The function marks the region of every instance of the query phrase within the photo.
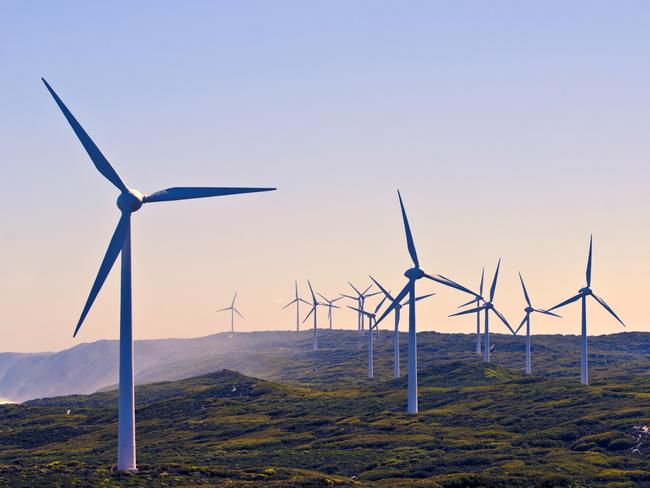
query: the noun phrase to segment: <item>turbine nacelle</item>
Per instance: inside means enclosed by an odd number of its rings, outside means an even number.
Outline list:
[[[592,289],[589,287],[583,287],[585,288],[581,288],[578,293],[581,295],[585,296],[592,295],[593,293]]]
[[[408,278],[409,280],[414,281],[421,278],[425,275],[424,271],[418,267],[414,267],[407,270],[404,274],[404,276]]]
[[[492,302],[486,302],[484,306],[485,308],[489,310],[494,309],[494,306]]]
[[[524,309],[524,311],[528,314],[534,313],[535,309],[529,306]]]
[[[123,192],[118,196],[117,201],[117,206],[122,212],[129,213],[135,212],[141,208],[143,204],[143,200],[144,196],[138,191],[133,189],[128,189],[128,192]]]

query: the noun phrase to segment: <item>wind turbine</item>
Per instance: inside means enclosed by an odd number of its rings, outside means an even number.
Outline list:
[[[514,330],[511,327],[504,316],[495,308],[493,302],[497,284],[501,260],[500,258],[499,260],[490,290],[490,295],[489,300],[484,302],[484,304],[473,309],[467,310],[450,315],[450,317],[480,312],[480,311],[485,310],[484,321],[485,326],[484,331],[484,361],[490,363],[490,354],[491,352],[489,338],[489,312],[491,311],[504,323],[511,333],[515,334]]]
[[[625,327],[625,324],[603,299],[595,295],[591,288],[593,238],[590,237],[589,252],[586,273],[586,286],[578,291],[578,294],[551,308],[547,311],[551,311],[558,309],[576,301],[581,300],[582,310],[582,327],[581,362],[581,383],[588,386],[588,364],[587,341],[587,319],[586,315],[587,309],[587,297],[591,296],[596,301]]]
[[[316,293],[327,303],[321,304],[323,305],[327,307],[328,307],[328,311],[329,329],[332,330],[332,308],[340,309],[340,307],[333,304],[335,303],[335,302],[344,298],[343,296],[338,297],[332,300],[327,299],[327,298],[320,293]]]
[[[295,299],[290,302],[282,308],[282,310],[286,309],[286,308],[295,303],[296,305],[296,331],[299,332],[300,330],[300,303],[308,304],[310,303],[299,297],[297,281],[295,281]]]
[[[375,308],[374,313],[359,309],[354,307],[348,306],[350,308],[369,318],[368,341],[368,379],[372,379],[374,376],[374,365],[373,338],[372,329],[376,327],[376,315],[379,310],[388,296],[384,296],[384,297]]]
[[[471,300],[458,307],[459,308],[463,308],[474,303],[477,309],[480,308],[481,302],[485,301],[483,297],[482,298],[484,281],[485,268],[483,268],[482,271],[479,292],[479,296],[478,296]],[[480,356],[481,354],[481,337],[480,320],[481,310],[476,310],[476,354]]]
[[[231,306],[219,310],[216,312],[230,311],[231,313],[231,333],[234,333],[234,315],[235,313],[241,317],[242,318],[244,318],[242,314],[239,312],[235,306],[235,301],[237,296],[237,292],[236,290],[232,301]]]
[[[146,195],[128,187],[79,123],[46,81],[42,80],[80,141],[98,171],[121,192],[116,201],[121,215],[106,252],[74,332],[73,337],[77,334],[83,322],[119,255],[121,256],[120,351],[119,388],[118,443],[117,469],[136,471],[133,354],[132,321],[131,237],[131,214],[141,208],[143,204],[170,201],[274,190],[274,188],[220,188],[198,187],[173,187]]]
[[[303,324],[307,320],[312,313],[314,314],[313,337],[313,351],[318,349],[317,324],[317,306],[322,304],[318,302],[315,295],[311,284],[308,279],[308,284],[312,297],[312,304],[311,302],[312,307],[310,311],[303,321]]]
[[[377,321],[376,326],[408,295],[409,299],[409,328],[408,351],[408,413],[415,415],[418,411],[417,374],[417,349],[416,326],[416,295],[415,284],[418,279],[425,278],[444,285],[476,296],[474,292],[451,280],[437,275],[429,275],[421,269],[408,220],[401,196],[398,189],[398,195],[409,254],[413,262],[413,267],[407,270],[404,274],[408,282]]]
[[[399,341],[399,325],[401,312],[401,308],[408,302],[397,303],[394,308],[394,326],[393,339],[394,361],[393,376],[396,381],[400,376]],[[371,280],[375,283],[389,301],[394,302],[394,299],[388,291],[376,280],[370,275]],[[419,301],[435,295],[435,293],[430,293],[416,298],[415,301]]]
[[[525,309],[525,316],[520,325],[515,332],[515,336],[526,323],[526,348],[525,371],[525,375],[530,375],[532,370],[531,353],[530,326],[530,315],[535,312],[556,317],[560,317],[560,316],[551,312],[533,307],[522,276],[519,272],[519,276],[527,306]]]
[[[365,300],[370,297],[379,294],[379,292],[369,293],[368,292],[372,286],[372,284],[362,292],[357,288],[350,282],[348,283],[353,289],[357,295],[356,297],[349,295],[341,294],[341,296],[357,301],[360,312],[358,314],[358,328],[362,333],[365,328],[365,317],[363,313],[365,304]]]

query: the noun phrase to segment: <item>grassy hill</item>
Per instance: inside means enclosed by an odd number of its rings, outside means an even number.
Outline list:
[[[0,484],[15,486],[430,486],[456,487],[473,486],[509,487],[514,486],[650,486],[650,437],[642,428],[650,423],[649,334],[621,334],[592,338],[594,385],[586,388],[578,384],[578,338],[550,336],[535,338],[534,369],[540,372],[532,377],[521,376],[523,341],[495,335],[495,364],[486,367],[471,351],[473,336],[428,333],[420,334],[420,415],[406,416],[405,377],[395,385],[391,378],[391,354],[388,333],[379,341],[374,382],[365,379],[365,341],[355,332],[322,333],[322,350],[310,352],[308,336],[295,334],[288,354],[263,358],[273,382],[226,370],[184,380],[144,385],[137,388],[138,475],[110,472],[115,459],[117,427],[116,391],[83,396],[56,397],[0,407]]]

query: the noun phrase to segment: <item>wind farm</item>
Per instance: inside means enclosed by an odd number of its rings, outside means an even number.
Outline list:
[[[650,325],[646,308],[650,204],[646,100],[650,70],[645,63],[650,7],[640,3],[558,3],[356,2],[158,3],[116,2],[67,4],[12,2],[3,9],[3,110],[0,151],[2,165],[0,319],[0,487],[128,487],[619,488],[650,487]]]

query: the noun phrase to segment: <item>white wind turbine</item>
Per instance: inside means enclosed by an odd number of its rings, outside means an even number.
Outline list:
[[[373,379],[374,375],[374,355],[373,334],[372,332],[373,328],[376,329],[376,315],[379,310],[387,298],[385,295],[384,297],[375,308],[374,312],[368,312],[354,307],[348,306],[348,308],[352,309],[364,315],[369,318],[368,339],[368,379]]]
[[[282,310],[286,309],[286,308],[295,303],[296,305],[296,331],[299,332],[300,330],[300,303],[308,304],[310,303],[299,297],[297,281],[295,281],[295,299],[290,302],[282,308]]]
[[[234,333],[234,317],[235,313],[241,317],[243,320],[243,316],[238,310],[235,306],[235,301],[237,296],[237,292],[236,290],[232,301],[232,302],[230,306],[216,311],[218,312],[229,311],[231,312],[231,333]]]
[[[525,370],[525,374],[530,375],[532,370],[531,349],[530,326],[530,317],[532,313],[539,313],[556,317],[560,317],[560,316],[549,311],[533,307],[521,273],[519,273],[519,276],[527,306],[525,309],[525,315],[520,325],[515,332],[515,336],[526,323],[526,341]]]
[[[314,314],[313,321],[313,351],[318,349],[317,322],[317,309],[318,305],[323,305],[318,302],[315,295],[311,284],[308,279],[308,284],[312,298],[312,308],[303,321],[303,324],[313,312],[313,316]]]
[[[361,312],[365,310],[365,300],[368,298],[379,294],[379,292],[369,293],[368,292],[372,286],[372,284],[369,286],[362,292],[350,282],[348,283],[353,289],[357,295],[356,297],[350,295],[344,294],[340,294],[340,296],[351,299],[357,301],[359,311],[358,316],[358,330],[362,333],[365,329],[365,315]]]
[[[483,295],[484,278],[485,270],[483,267],[481,276],[479,292],[479,296],[478,296],[458,307],[459,308],[463,308],[469,305],[474,304],[477,309],[481,306],[481,302],[485,302]],[[481,354],[481,323],[480,319],[481,311],[477,310],[476,313],[476,354],[480,356]]]
[[[83,146],[98,171],[120,191],[117,202],[121,215],[106,252],[74,332],[76,336],[116,260],[121,255],[120,332],[118,438],[118,451],[117,470],[136,471],[133,353],[132,322],[131,234],[131,216],[145,204],[170,201],[274,190],[274,188],[240,188],[176,187],[170,188],[146,195],[128,187],[87,133],[47,82],[42,80]]]
[[[416,326],[416,281],[425,278],[477,297],[477,294],[448,278],[444,278],[439,275],[430,275],[421,270],[408,219],[399,190],[398,195],[408,250],[414,266],[407,270],[404,274],[408,282],[381,316],[375,323],[377,325],[402,302],[408,294],[409,314],[408,364],[408,413],[415,415],[418,411],[417,372],[417,349]]]
[[[332,300],[330,300],[320,293],[318,291],[317,294],[327,303],[323,303],[322,305],[328,307],[328,312],[329,328],[331,331],[333,327],[332,325],[333,315],[332,310],[333,308],[340,309],[340,307],[336,305],[334,305],[335,302],[344,298],[343,296],[338,297]]]
[[[495,307],[493,303],[497,284],[501,260],[500,258],[499,260],[490,290],[490,295],[489,300],[484,302],[484,304],[473,309],[467,310],[450,315],[450,317],[476,313],[485,310],[484,321],[485,326],[484,331],[484,361],[490,363],[490,353],[491,353],[489,337],[489,312],[492,311],[503,323],[510,331],[514,335],[515,333],[504,316]]]
[[[393,364],[393,376],[396,381],[400,376],[400,365],[399,342],[399,328],[401,309],[404,305],[408,303],[406,300],[405,302],[396,304],[394,308],[394,321],[393,344],[394,359]],[[389,291],[388,291],[376,280],[370,275],[371,280],[376,284],[390,302],[395,302]],[[435,293],[430,293],[416,298],[416,302],[435,295]]]
[[[591,289],[592,267],[592,261],[593,239],[590,238],[589,252],[586,273],[586,286],[578,291],[578,294],[553,307],[548,310],[549,312],[558,309],[576,301],[581,300],[582,310],[582,330],[581,353],[581,383],[588,386],[588,363],[587,340],[587,298],[590,296],[615,318],[619,322],[625,327],[625,324],[603,299],[595,295]]]

